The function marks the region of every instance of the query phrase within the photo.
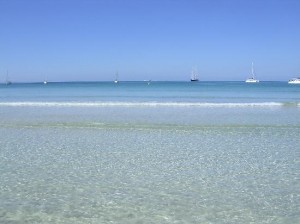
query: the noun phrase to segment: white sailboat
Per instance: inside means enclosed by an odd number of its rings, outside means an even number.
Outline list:
[[[192,82],[199,81],[197,71],[196,69],[192,69],[191,76],[191,80]]]
[[[288,82],[288,84],[300,84],[300,78],[292,78],[294,79],[290,79]]]
[[[245,82],[248,83],[259,83],[259,80],[258,80],[254,78],[254,74],[253,61],[252,64],[252,75],[251,73],[252,76],[246,79]]]
[[[118,79],[118,71],[116,74],[116,79],[115,77],[114,83],[118,83],[119,82]]]

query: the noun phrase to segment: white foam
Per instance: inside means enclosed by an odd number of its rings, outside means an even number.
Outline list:
[[[218,107],[242,107],[240,108],[247,107],[281,107],[285,105],[285,103],[273,102],[246,103],[216,103],[194,102],[113,102],[108,102],[0,102],[0,106],[19,107],[213,107],[211,108]],[[294,106],[299,107],[300,103],[294,103]]]

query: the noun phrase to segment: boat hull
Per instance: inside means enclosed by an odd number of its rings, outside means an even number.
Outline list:
[[[259,83],[259,80],[247,80],[244,82],[249,83]]]
[[[300,84],[300,79],[299,78],[295,78],[290,80],[289,79],[288,84]]]

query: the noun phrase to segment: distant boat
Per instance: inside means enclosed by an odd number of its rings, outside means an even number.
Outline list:
[[[45,83],[45,86],[48,82],[46,78],[45,78],[43,82],[44,85]]]
[[[290,79],[288,82],[288,84],[300,84],[300,78],[292,78],[294,79]]]
[[[251,75],[253,76],[248,78],[244,81],[247,83],[259,83],[259,80],[258,80],[254,78],[254,74],[253,61],[252,64],[252,74]]]
[[[9,79],[8,72],[7,70],[7,72],[5,84],[7,85],[11,85],[12,83]]]
[[[192,69],[191,80],[192,82],[199,81],[197,71],[196,69]]]
[[[116,74],[116,79],[115,77],[114,83],[118,83],[119,82],[118,79],[118,71]]]

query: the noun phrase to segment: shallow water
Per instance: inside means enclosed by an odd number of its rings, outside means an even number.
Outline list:
[[[129,107],[123,105],[87,107],[80,105],[70,106],[48,105],[30,106],[27,95],[22,101],[28,104],[20,106],[0,105],[0,223],[294,223],[300,223],[300,184],[299,179],[300,137],[300,108],[296,106],[229,107],[225,106],[207,107],[169,105],[151,107],[138,104]],[[21,97],[14,101],[5,99],[1,102],[21,102]],[[39,102],[32,94],[30,102]],[[288,98],[299,99],[297,94]],[[131,96],[129,102],[135,102],[135,98]],[[265,99],[254,103],[269,102]],[[226,103],[234,103],[227,99]],[[55,102],[60,101],[54,97]]]

